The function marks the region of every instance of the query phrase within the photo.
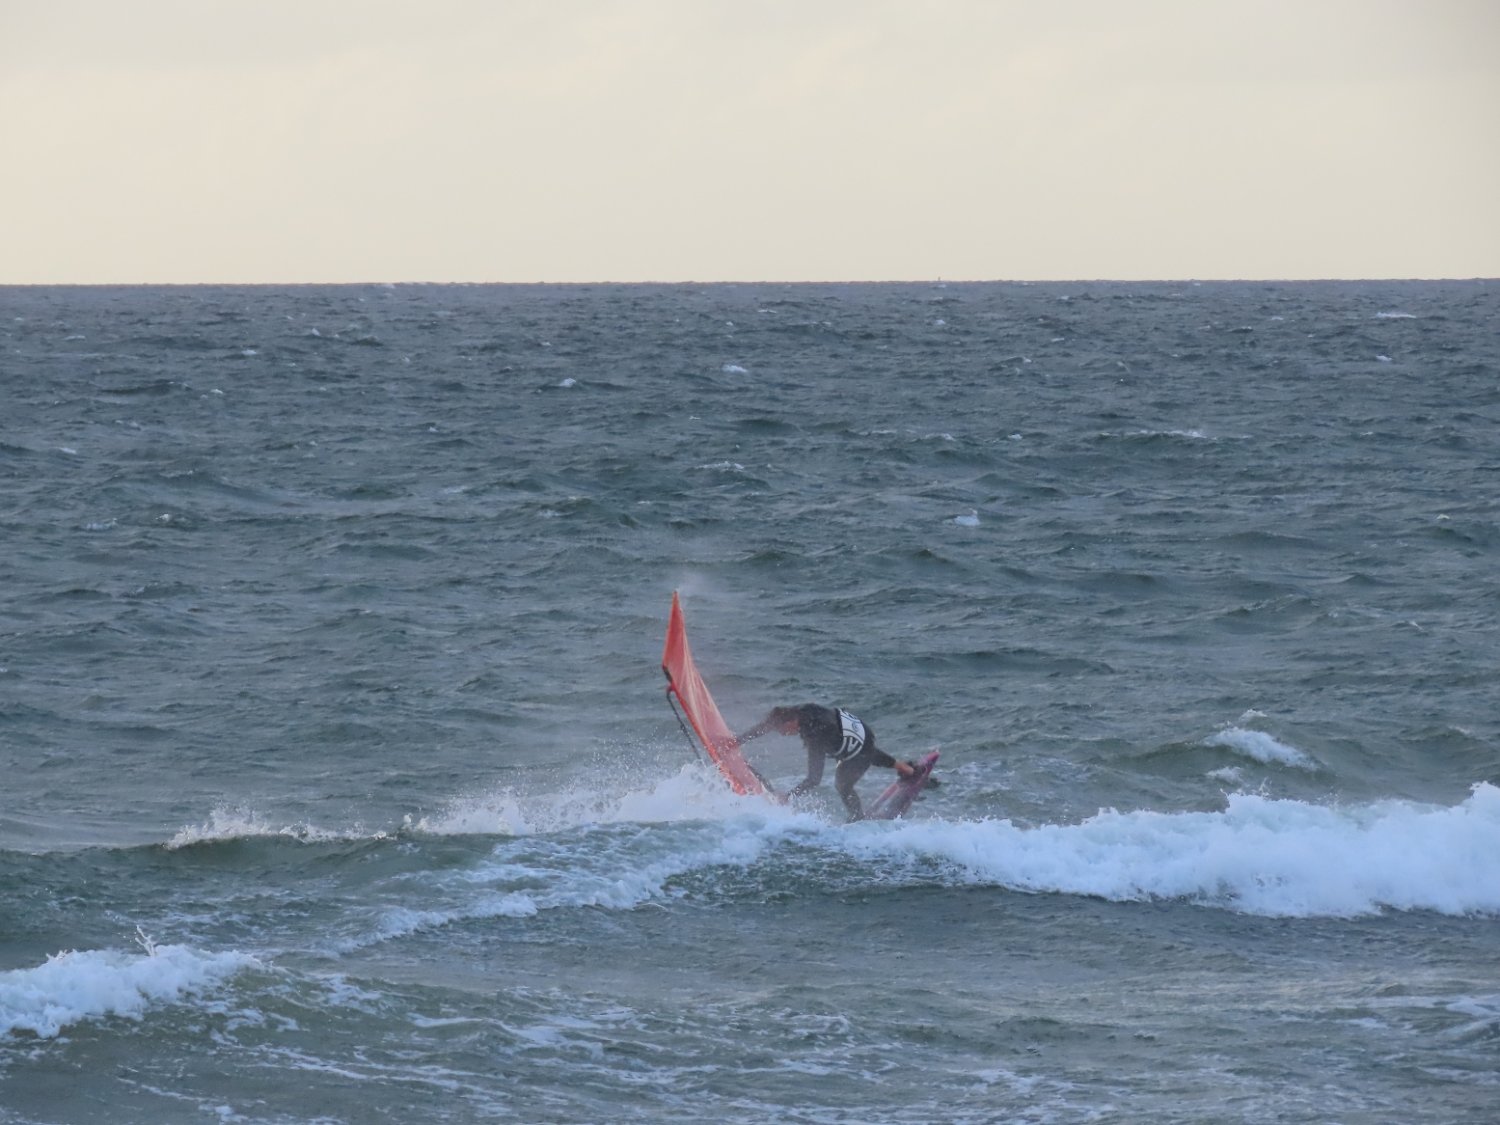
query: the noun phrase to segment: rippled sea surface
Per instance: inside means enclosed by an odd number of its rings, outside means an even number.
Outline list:
[[[724,1123],[1469,1122],[1489,1119],[1500,1093],[1500,282],[0,289],[0,1122],[719,1122]],[[796,809],[736,795],[692,753],[666,703],[659,661],[672,591],[680,590],[699,667],[737,730],[778,704],[817,701],[853,709],[903,758],[939,747],[941,781],[902,822],[844,824],[827,787]],[[793,739],[752,742],[751,760],[785,788],[805,764]]]

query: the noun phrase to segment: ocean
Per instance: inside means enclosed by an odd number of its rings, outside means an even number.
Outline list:
[[[936,1123],[1470,1123],[1497,1119],[1500,1064],[1500,281],[1425,282],[0,288],[0,1117],[4,1125],[107,1122]],[[735,795],[682,735],[659,666],[672,593],[680,593],[698,666],[737,731],[778,705],[817,702],[853,710],[899,758],[940,749],[939,779],[902,821],[847,823],[828,783],[797,807]],[[747,755],[783,790],[806,766],[797,740],[767,735]],[[867,801],[892,777],[877,768],[860,785]]]

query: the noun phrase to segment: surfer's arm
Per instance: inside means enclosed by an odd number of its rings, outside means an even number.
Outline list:
[[[761,736],[773,729],[773,724],[770,717],[768,717],[735,738],[737,742],[742,743]]]
[[[808,754],[808,765],[807,776],[790,791],[789,797],[810,791],[821,784],[824,770],[824,755],[820,752],[809,749]]]
[[[902,778],[911,776],[915,771],[914,763],[900,761],[872,744],[866,748],[873,765],[885,768],[894,768]]]

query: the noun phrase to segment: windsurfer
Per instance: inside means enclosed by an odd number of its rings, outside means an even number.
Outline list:
[[[773,732],[785,735],[799,734],[808,754],[807,776],[790,791],[788,798],[794,798],[815,788],[822,783],[825,759],[830,758],[837,762],[834,784],[851,820],[862,819],[864,810],[854,786],[872,765],[895,769],[900,776],[909,778],[916,768],[911,762],[900,761],[877,748],[873,729],[847,711],[809,703],[793,707],[779,706],[772,709],[765,719],[739,736],[739,743]]]

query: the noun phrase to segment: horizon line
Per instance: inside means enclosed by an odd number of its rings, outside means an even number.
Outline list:
[[[894,285],[1021,285],[1136,284],[1281,284],[1352,283],[1500,283],[1500,275],[1360,276],[1331,274],[1313,277],[1195,276],[1169,277],[971,278],[927,277],[865,279],[706,279],[698,278],[611,280],[386,280],[243,281],[221,280],[185,281],[0,281],[0,289],[47,288],[171,288],[213,287],[230,288],[363,287],[390,288],[408,286],[538,287],[547,286],[721,286],[740,285],[771,286]]]

